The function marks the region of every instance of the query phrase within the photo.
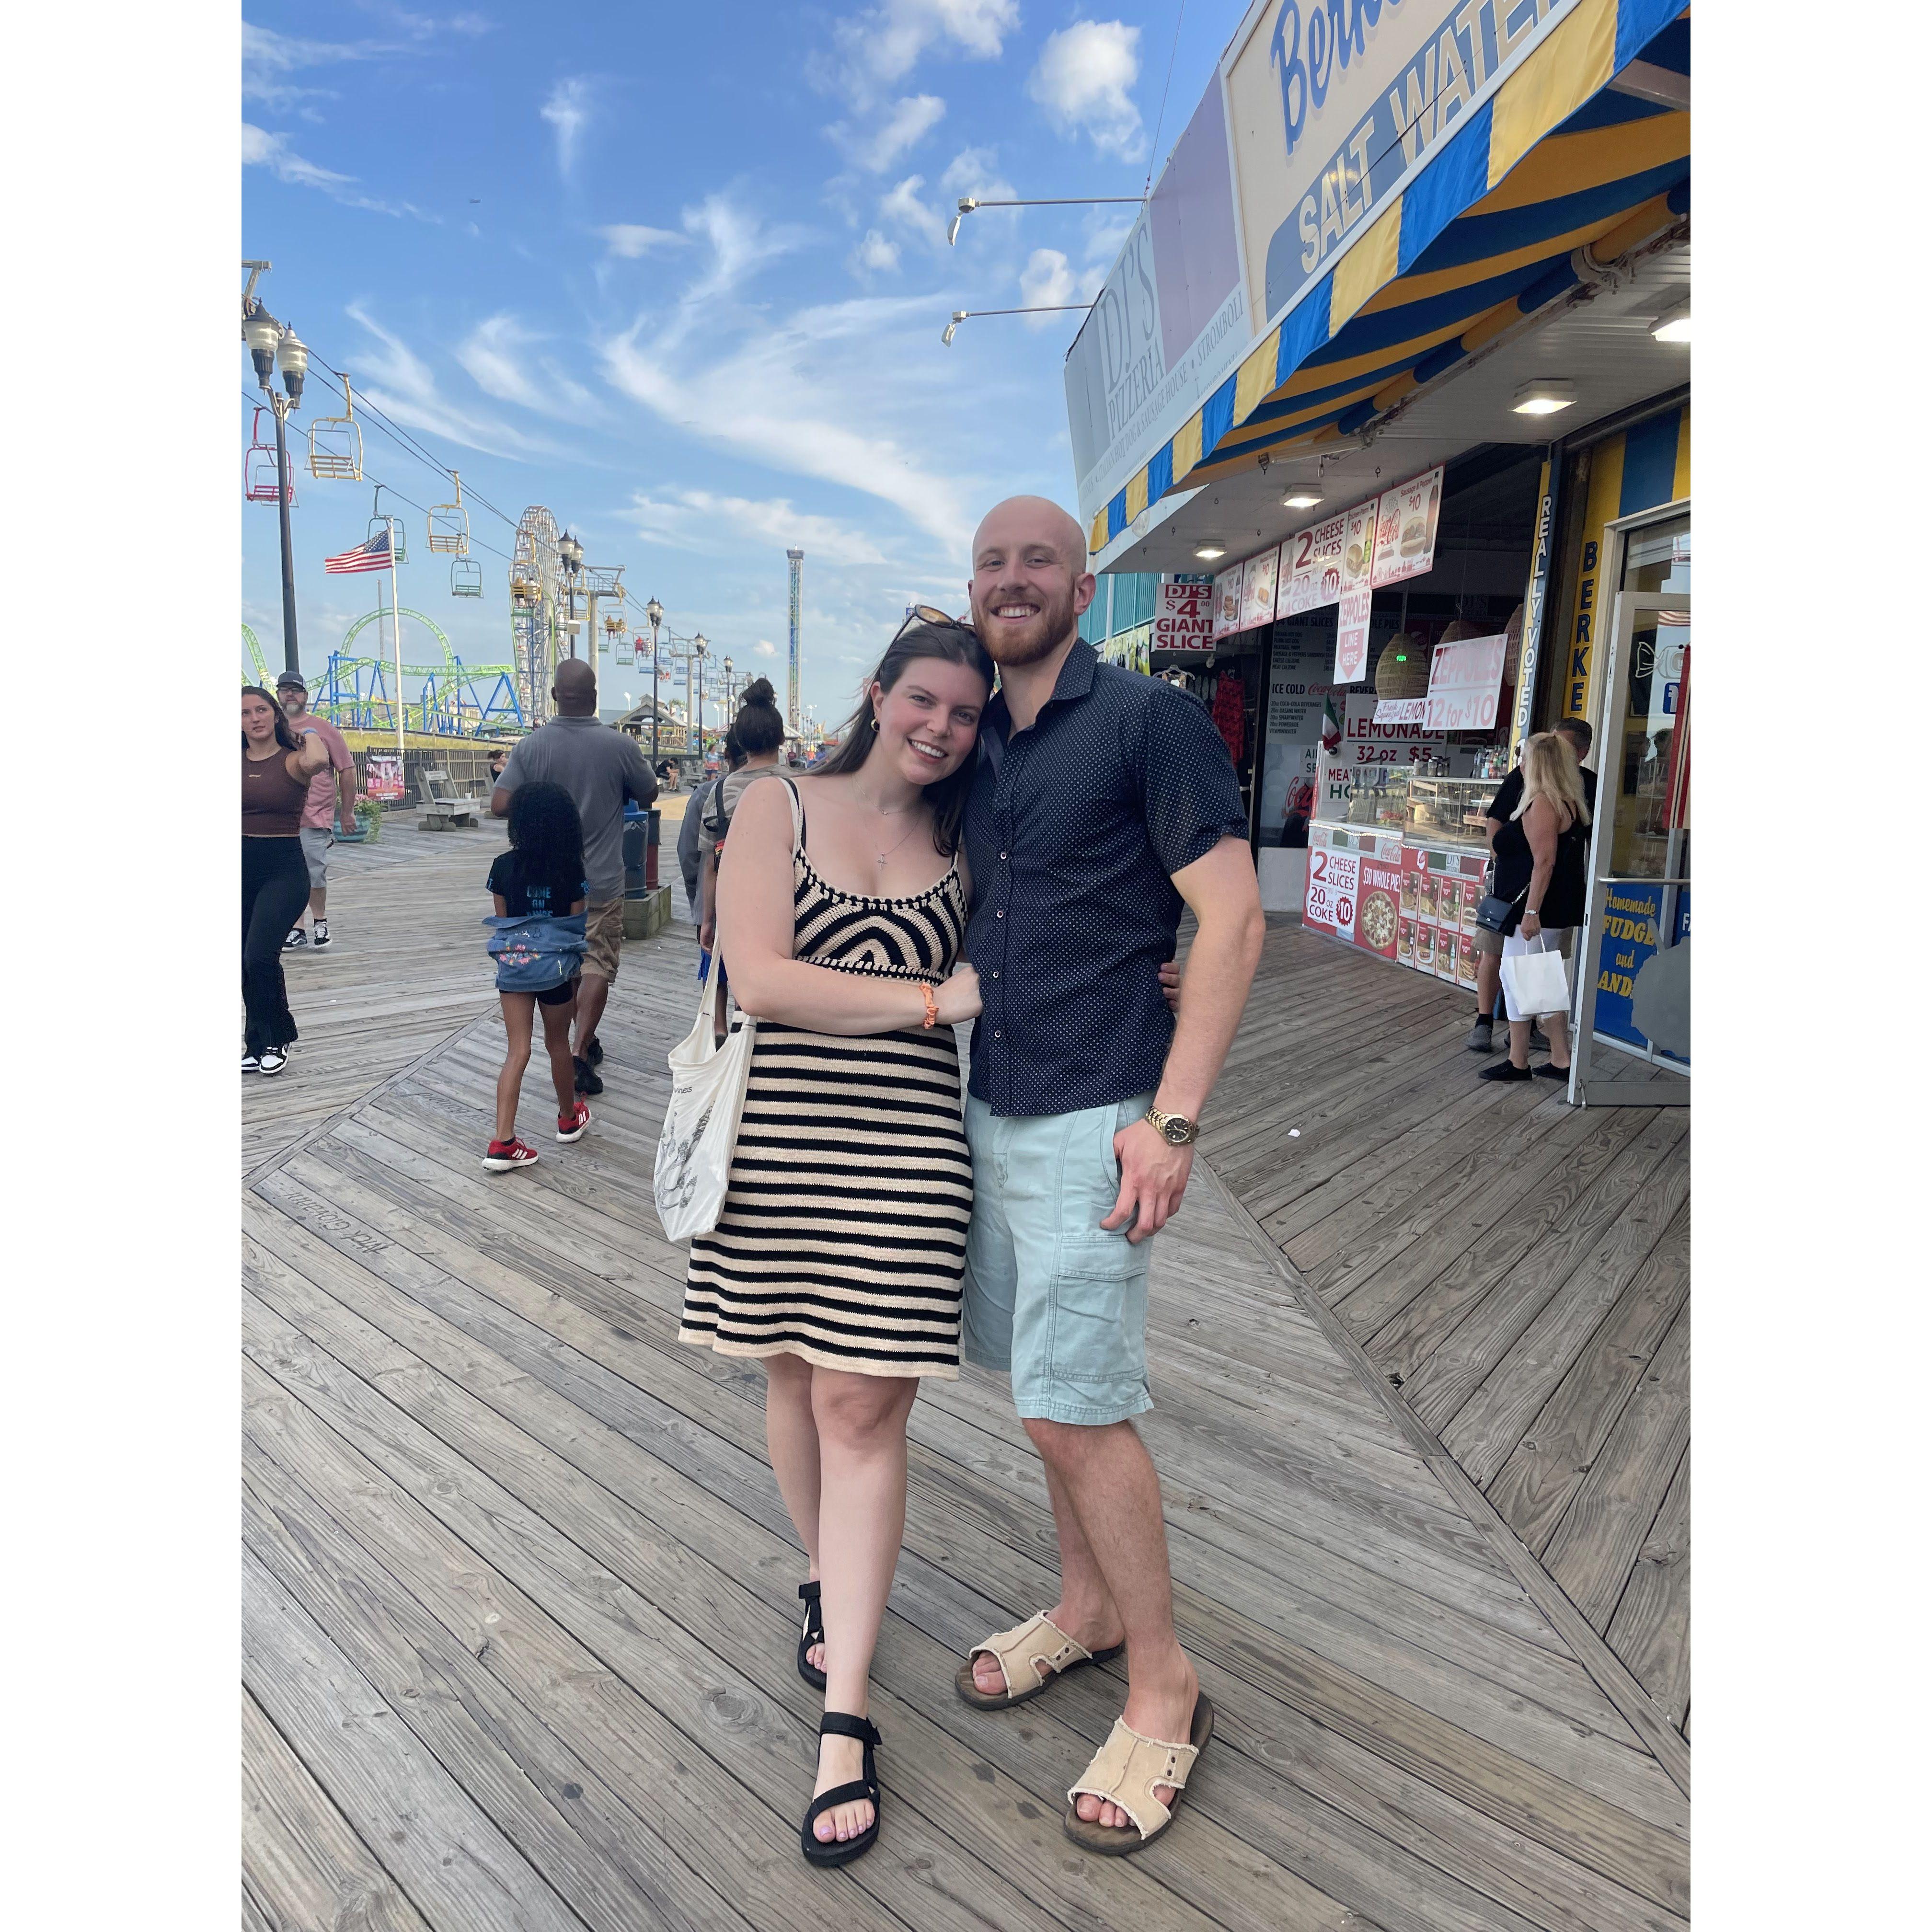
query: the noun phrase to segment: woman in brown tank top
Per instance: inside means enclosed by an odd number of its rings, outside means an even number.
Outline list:
[[[242,698],[242,981],[246,1020],[242,1070],[278,1073],[287,1063],[286,1048],[298,1036],[288,1006],[281,962],[281,943],[308,897],[309,879],[299,841],[300,820],[311,778],[328,764],[328,750],[319,733],[307,734],[298,743],[274,697],[259,686],[247,686]]]

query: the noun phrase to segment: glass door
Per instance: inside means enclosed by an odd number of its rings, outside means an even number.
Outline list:
[[[1598,800],[1588,860],[1589,903],[1580,945],[1579,1015],[1569,1096],[1582,1105],[1688,1105],[1690,1072],[1690,618],[1688,515],[1628,532],[1622,578],[1614,606],[1598,747]]]

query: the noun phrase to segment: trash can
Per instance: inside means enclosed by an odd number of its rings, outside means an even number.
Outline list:
[[[650,815],[645,811],[626,805],[622,836],[622,854],[624,871],[624,896],[630,898],[641,898],[647,890],[646,871]]]

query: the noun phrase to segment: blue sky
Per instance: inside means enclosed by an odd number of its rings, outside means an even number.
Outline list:
[[[1088,298],[1116,254],[1131,208],[1040,209],[974,214],[949,250],[944,230],[959,194],[1139,194],[1173,54],[1160,149],[1172,148],[1240,11],[1234,0],[1076,8],[1016,0],[884,0],[848,9],[776,4],[470,10],[430,16],[377,0],[283,6],[250,0],[244,32],[244,253],[274,262],[260,292],[321,356],[512,517],[539,502],[581,534],[589,562],[622,565],[635,598],[660,597],[669,626],[782,676],[786,547],[806,550],[803,698],[841,716],[908,601],[961,607],[970,528],[991,501],[1022,489],[1073,502],[1060,367],[1078,315],[974,320],[942,347],[948,311]],[[320,561],[365,533],[372,487],[312,481],[299,467],[294,526],[302,662],[313,678],[352,619],[374,607],[372,578],[324,577]],[[478,507],[471,512],[485,596],[457,601],[413,512],[402,596],[442,624],[468,662],[508,657],[507,574],[509,527]],[[244,505],[244,614],[277,664],[281,628],[274,507]],[[423,505],[448,492],[373,424],[364,429],[366,470]],[[607,702],[643,682],[605,670]],[[313,386],[298,426],[328,406]]]

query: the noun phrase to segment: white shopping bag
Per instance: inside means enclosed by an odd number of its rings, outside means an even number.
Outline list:
[[[717,1045],[715,1022],[720,975],[716,954],[692,1032],[668,1055],[673,1082],[654,1166],[654,1198],[666,1239],[676,1243],[713,1230],[722,1213],[748,1077],[756,1022],[740,1013],[740,1024]]]
[[[1524,943],[1538,950],[1504,953],[1500,963],[1502,977],[1513,1011],[1532,1018],[1568,1012],[1570,1002],[1567,964],[1560,951],[1550,944],[1546,934],[1540,934],[1535,940]]]

